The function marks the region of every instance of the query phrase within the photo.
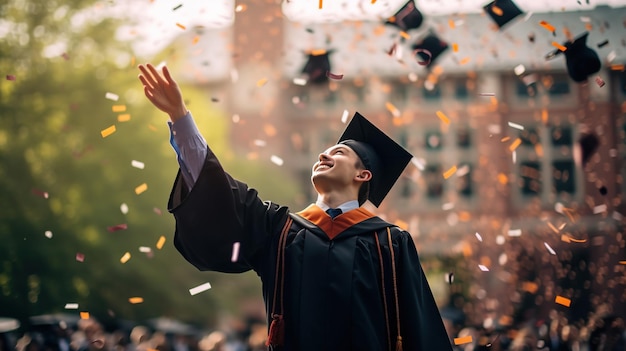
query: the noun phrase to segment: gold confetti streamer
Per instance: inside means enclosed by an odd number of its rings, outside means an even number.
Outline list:
[[[470,334],[469,336],[454,338],[454,344],[456,345],[460,345],[470,343],[474,340]]]
[[[451,123],[450,122],[449,118],[441,111],[437,111],[436,114],[441,121],[447,124]]]
[[[521,145],[522,141],[520,138],[515,139],[513,142],[509,147],[509,149],[512,153],[514,151]]]
[[[570,299],[557,295],[555,299],[555,303],[557,303],[567,307],[570,307],[571,301]]]
[[[141,297],[132,297],[128,299],[131,304],[137,304],[145,302],[143,301],[145,300]]]
[[[124,264],[130,260],[131,256],[132,255],[128,252],[127,252],[120,258],[120,262],[123,264]]]
[[[166,237],[165,236],[161,236],[158,240],[156,244],[156,248],[160,250],[162,249],[165,243],[166,239]]]
[[[113,105],[112,108],[112,112],[122,112],[126,111],[126,105]]]
[[[446,171],[443,175],[444,179],[448,179],[449,178],[457,172],[457,166],[453,166],[453,167]]]
[[[148,187],[146,183],[143,183],[135,188],[135,192],[138,196],[139,195],[144,192],[148,189]]]
[[[116,126],[114,125],[111,126],[101,131],[101,134],[102,138],[105,138],[116,132]]]

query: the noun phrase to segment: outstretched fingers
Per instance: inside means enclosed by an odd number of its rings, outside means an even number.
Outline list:
[[[163,73],[167,81],[170,85],[175,86],[176,84],[176,83],[173,78],[172,78],[168,68],[166,67],[168,66],[163,66]]]
[[[151,88],[155,88],[158,84],[156,80],[153,76],[151,72],[143,65],[139,65],[139,68],[142,74],[139,77],[142,82],[145,86],[146,85],[150,86]]]
[[[162,86],[167,84],[155,67],[151,64],[147,64],[147,67],[151,73],[153,78],[157,84]]]

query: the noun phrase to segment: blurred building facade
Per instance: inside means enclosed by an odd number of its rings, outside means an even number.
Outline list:
[[[335,143],[348,120],[357,110],[404,145],[416,158],[379,209],[371,209],[411,232],[427,269],[438,273],[428,277],[436,294],[461,293],[474,303],[461,306],[473,324],[497,324],[553,318],[555,313],[571,320],[584,319],[595,313],[626,315],[626,239],[624,233],[626,157],[626,29],[626,8],[599,7],[592,11],[528,14],[502,31],[495,30],[487,17],[479,14],[427,18],[420,29],[407,33],[407,38],[392,26],[370,22],[302,24],[289,22],[276,2],[250,1],[237,16],[233,27],[209,35],[232,40],[232,63],[229,73],[203,82],[233,118],[231,137],[233,150],[243,157],[270,161],[271,156],[278,156],[285,162],[281,167],[301,183],[302,193],[294,195],[293,207],[303,208],[316,198],[310,183],[310,167],[322,150]],[[568,78],[563,57],[546,62],[544,55],[555,49],[552,42],[559,42],[589,30],[589,46],[599,53],[604,67],[585,84],[578,84]],[[428,70],[416,62],[409,44],[431,31],[451,45],[442,58]],[[316,84],[299,82],[309,53],[329,53],[330,71],[344,76]],[[575,157],[583,133],[594,133],[599,139],[599,147],[585,166]],[[193,49],[206,58],[191,67],[198,81],[210,59],[211,41],[201,44]],[[540,20],[553,24],[559,32],[551,33],[539,25]],[[571,300],[570,307],[555,302],[557,295]],[[443,277],[452,272],[458,278],[450,285]],[[193,61],[197,52],[187,52]]]

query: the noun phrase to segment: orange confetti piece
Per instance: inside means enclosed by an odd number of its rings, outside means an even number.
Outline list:
[[[318,8],[321,9],[323,8],[323,0],[319,0]]]
[[[137,304],[145,302],[143,301],[145,300],[141,297],[132,297],[128,299],[131,304]]]
[[[276,136],[277,135],[277,131],[275,127],[271,124],[265,124],[263,127],[263,129],[266,135],[270,137]]]
[[[268,81],[268,79],[267,78],[263,78],[259,80],[258,80],[256,84],[258,86],[256,87],[261,87],[265,85]]]
[[[132,56],[131,59],[131,66],[134,67],[135,65],[136,60],[134,56]]]
[[[626,67],[626,65],[622,64],[612,64],[610,67],[611,70],[618,71],[624,71]]]
[[[570,307],[571,301],[570,299],[557,295],[555,299],[555,303],[557,303],[567,307]]]
[[[159,250],[161,250],[165,244],[166,238],[165,236],[161,236],[158,240],[156,244],[156,248]]]
[[[547,222],[547,223],[551,230],[558,234],[559,232],[559,231],[551,222]]]
[[[454,53],[458,52],[458,45],[457,43],[453,43],[452,46],[453,52],[456,52]]]
[[[143,183],[135,188],[135,193],[138,195],[144,192],[148,189],[147,183]]]
[[[132,255],[128,252],[127,252],[120,258],[120,262],[123,264],[124,264],[130,260],[131,256]]]
[[[473,339],[471,335],[468,335],[468,336],[456,338],[454,338],[454,344],[456,345],[460,345],[470,343],[474,340]]]
[[[540,20],[540,25],[546,29],[547,30],[551,32],[555,32],[555,27],[550,24],[547,22],[542,20],[541,22]]]
[[[126,105],[113,105],[112,107],[112,111],[115,112],[122,112],[126,111]]]
[[[83,319],[89,319],[90,317],[90,316],[89,312],[80,312],[80,318]]]
[[[584,243],[588,241],[585,239],[576,239],[571,237],[571,236],[564,234],[560,236],[562,241],[570,243],[571,242],[580,243]]]
[[[462,59],[459,63],[461,65],[463,65],[469,63],[471,59],[470,57],[466,57]]]
[[[503,13],[502,9],[495,5],[495,2],[491,9],[494,14],[498,16],[502,16],[503,14]]]
[[[196,36],[193,38],[192,45],[196,45],[199,42],[200,38],[199,36]]]
[[[114,125],[111,126],[101,131],[101,134],[102,138],[105,138],[116,132],[116,126]]]
[[[129,114],[120,114],[122,115],[118,115],[118,122],[126,122],[130,120],[131,119],[131,115]]]
[[[154,125],[150,124],[149,123],[148,127],[150,130],[156,132],[158,130]]]
[[[622,261],[619,261],[619,264],[626,265],[626,260]]]
[[[501,173],[499,174],[498,175],[498,180],[500,184],[505,185],[508,183],[508,178],[505,174]]]
[[[522,290],[523,288],[523,290],[532,294],[536,293],[539,287],[538,284],[533,282],[527,281],[528,282],[523,282]]]
[[[451,19],[449,19],[448,22],[449,27],[452,29],[456,28],[455,27],[455,22]]]
[[[501,138],[500,142],[501,140],[501,142],[505,142],[509,140],[510,140],[510,136],[506,136],[506,137]]]
[[[567,50],[567,47],[564,46],[557,42],[553,41],[552,44],[552,46],[556,47],[559,50],[563,52]]]
[[[386,102],[385,105],[386,109],[395,117],[399,117],[400,115],[400,113],[398,109],[390,102]]]
[[[186,30],[186,27],[183,25],[179,23],[176,23],[176,27],[177,26],[183,30]]]
[[[449,178],[457,172],[457,166],[453,166],[453,167],[446,171],[443,175],[444,179],[448,179]]]
[[[436,114],[441,121],[447,124],[451,123],[450,122],[449,118],[441,111],[437,111]]]
[[[509,147],[509,149],[512,153],[514,151],[521,145],[522,141],[520,138],[515,139],[513,142]]]
[[[410,35],[406,32],[405,31],[401,31],[400,34],[400,36],[404,37],[403,38],[408,40],[409,38],[410,40]]]
[[[377,0],[371,0],[371,4],[375,4]]]

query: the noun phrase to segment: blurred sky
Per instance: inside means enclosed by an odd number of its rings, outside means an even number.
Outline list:
[[[114,2],[102,2],[81,14],[82,18],[73,22],[81,22],[86,18],[95,18],[105,16],[113,16],[117,18],[126,18],[128,23],[117,30],[116,37],[120,40],[132,40],[136,53],[141,56],[149,56],[158,52],[168,45],[174,38],[182,33],[182,26],[189,28],[200,26],[211,29],[229,27],[236,18],[236,12],[247,10],[246,1],[224,0],[129,0]],[[335,22],[350,20],[377,20],[390,17],[405,4],[407,0],[376,0],[373,5],[371,0],[322,0],[322,9],[319,8],[320,0],[290,0],[283,2],[283,14],[291,20],[306,23]],[[548,12],[588,10],[600,5],[607,5],[613,7],[626,7],[626,0],[519,0],[515,3],[525,12]],[[481,12],[483,6],[490,2],[483,0],[415,0],[416,5],[424,15],[430,16]]]

